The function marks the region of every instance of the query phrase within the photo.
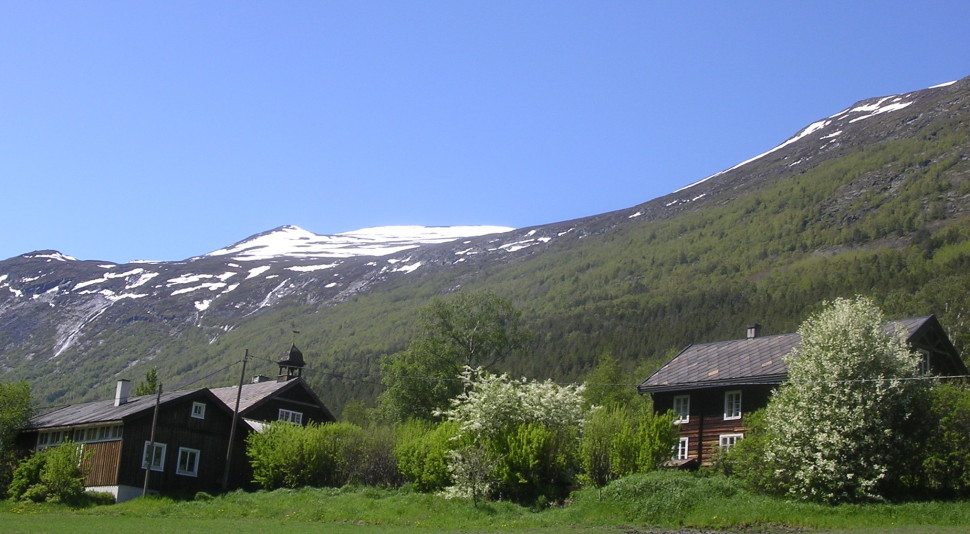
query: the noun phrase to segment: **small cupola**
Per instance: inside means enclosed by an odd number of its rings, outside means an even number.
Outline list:
[[[278,382],[284,382],[294,378],[298,378],[302,376],[302,370],[305,366],[305,363],[302,352],[293,344],[287,353],[278,361],[279,369]]]
[[[761,324],[755,323],[747,327],[746,336],[747,339],[752,339],[756,338],[760,336]]]

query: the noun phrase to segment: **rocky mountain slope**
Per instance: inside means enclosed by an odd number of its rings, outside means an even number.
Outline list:
[[[661,359],[670,349],[694,341],[731,337],[739,326],[756,319],[779,331],[793,327],[816,300],[850,292],[874,293],[893,314],[939,313],[955,327],[970,317],[970,299],[959,288],[970,269],[970,224],[970,78],[924,90],[864,100],[811,124],[771,150],[665,196],[616,212],[524,229],[493,227],[387,227],[323,236],[292,226],[277,227],[206,255],[173,262],[114,263],[77,260],[56,251],[37,251],[0,261],[0,379],[29,379],[42,404],[102,396],[119,374],[135,378],[154,365],[171,381],[182,381],[219,371],[250,347],[268,368],[275,350],[288,343],[295,328],[312,364],[308,375],[337,406],[350,398],[370,398],[377,391],[379,355],[402,348],[408,338],[415,310],[432,297],[462,288],[491,288],[516,302],[536,334],[529,352],[503,364],[516,372],[565,378],[579,376],[600,351],[610,350],[631,366]],[[224,370],[209,381],[230,381],[238,371]],[[948,298],[934,301],[934,283]]]

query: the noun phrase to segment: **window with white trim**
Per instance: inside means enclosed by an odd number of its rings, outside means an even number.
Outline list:
[[[37,437],[36,450],[41,450],[58,445],[65,442],[70,441],[77,443],[93,443],[107,441],[112,441],[120,439],[122,434],[122,425],[113,425],[111,426],[100,426],[76,428],[68,430],[40,431]]]
[[[176,473],[179,475],[192,476],[197,476],[200,454],[200,450],[184,447],[180,447],[178,451],[178,457]]]
[[[143,456],[142,469],[147,469],[150,461],[152,471],[164,471],[165,456],[167,444],[155,442],[152,452],[150,452],[150,448],[151,442],[147,441],[146,440],[143,451]]]
[[[724,399],[724,420],[732,420],[741,418],[741,411],[742,393],[739,389],[725,392]]]
[[[719,435],[719,447],[722,452],[726,452],[732,448],[739,440],[743,439],[743,434],[739,433],[732,433],[730,434],[723,434]]]
[[[204,419],[206,407],[205,403],[199,402],[193,402],[192,406],[191,417],[198,419]]]
[[[680,437],[674,451],[674,459],[679,460],[688,460],[689,441],[689,437]]]
[[[690,395],[679,395],[673,397],[673,410],[675,414],[674,424],[689,423],[690,399]]]
[[[290,422],[302,425],[302,419],[303,415],[302,412],[294,411],[283,409],[279,409],[278,420],[283,421]]]

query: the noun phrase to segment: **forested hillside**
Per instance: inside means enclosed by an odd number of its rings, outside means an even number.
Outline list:
[[[648,221],[504,265],[494,265],[477,272],[448,272],[359,297],[332,309],[320,311],[292,307],[262,318],[249,337],[225,346],[236,354],[274,325],[297,325],[316,369],[309,375],[335,404],[350,398],[371,398],[377,390],[379,356],[400,349],[410,336],[414,311],[434,295],[457,289],[489,289],[515,302],[534,336],[527,352],[502,363],[503,368],[528,376],[578,380],[592,365],[597,355],[608,350],[633,370],[659,365],[675,350],[693,342],[740,337],[746,324],[760,322],[768,333],[791,332],[822,300],[852,294],[871,295],[893,318],[936,313],[961,351],[970,343],[970,130],[964,119],[941,119],[926,126],[913,138],[887,140],[783,178],[727,202],[685,212],[664,220]],[[270,336],[261,340],[260,351],[271,351]],[[644,377],[630,373],[631,386]]]
[[[812,125],[765,157],[719,174],[687,190],[622,211],[541,227],[560,237],[516,255],[488,256],[421,269],[330,300],[291,298],[247,316],[232,328],[200,327],[177,330],[166,324],[144,320],[123,321],[86,356],[42,379],[19,368],[7,376],[30,376],[41,403],[106,396],[118,372],[136,380],[153,365],[168,385],[202,378],[210,385],[225,385],[239,378],[237,362],[247,348],[255,357],[246,374],[275,374],[274,361],[294,340],[303,350],[309,365],[305,375],[337,413],[348,399],[372,401],[380,389],[380,356],[401,350],[414,334],[416,311],[434,297],[462,290],[487,289],[513,302],[532,334],[525,350],[498,363],[499,369],[533,377],[575,381],[591,368],[599,353],[610,352],[630,370],[630,388],[678,349],[690,343],[742,336],[744,325],[759,321],[767,333],[790,332],[825,299],[856,294],[871,295],[890,317],[936,314],[963,355],[970,346],[970,78],[951,86],[904,95],[913,105],[879,108],[885,98],[853,108],[872,114],[849,120],[849,110]],[[150,361],[132,362],[131,354],[158,354]],[[100,386],[75,391],[80,380]]]

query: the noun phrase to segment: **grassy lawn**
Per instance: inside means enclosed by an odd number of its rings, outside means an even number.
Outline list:
[[[737,487],[733,481],[720,477],[702,477],[681,473],[654,473],[629,477],[601,489],[575,492],[570,502],[539,512],[507,502],[492,502],[475,507],[471,502],[406,491],[360,488],[283,490],[253,493],[235,492],[209,500],[181,501],[163,498],[136,499],[123,504],[74,509],[62,505],[0,502],[0,532],[152,532],[207,533],[229,531],[238,534],[253,532],[361,531],[428,532],[491,532],[495,531],[584,533],[646,531],[656,528],[690,528],[758,532],[806,530],[864,534],[925,532],[946,534],[970,531],[970,501],[827,506],[788,501],[751,494]]]

